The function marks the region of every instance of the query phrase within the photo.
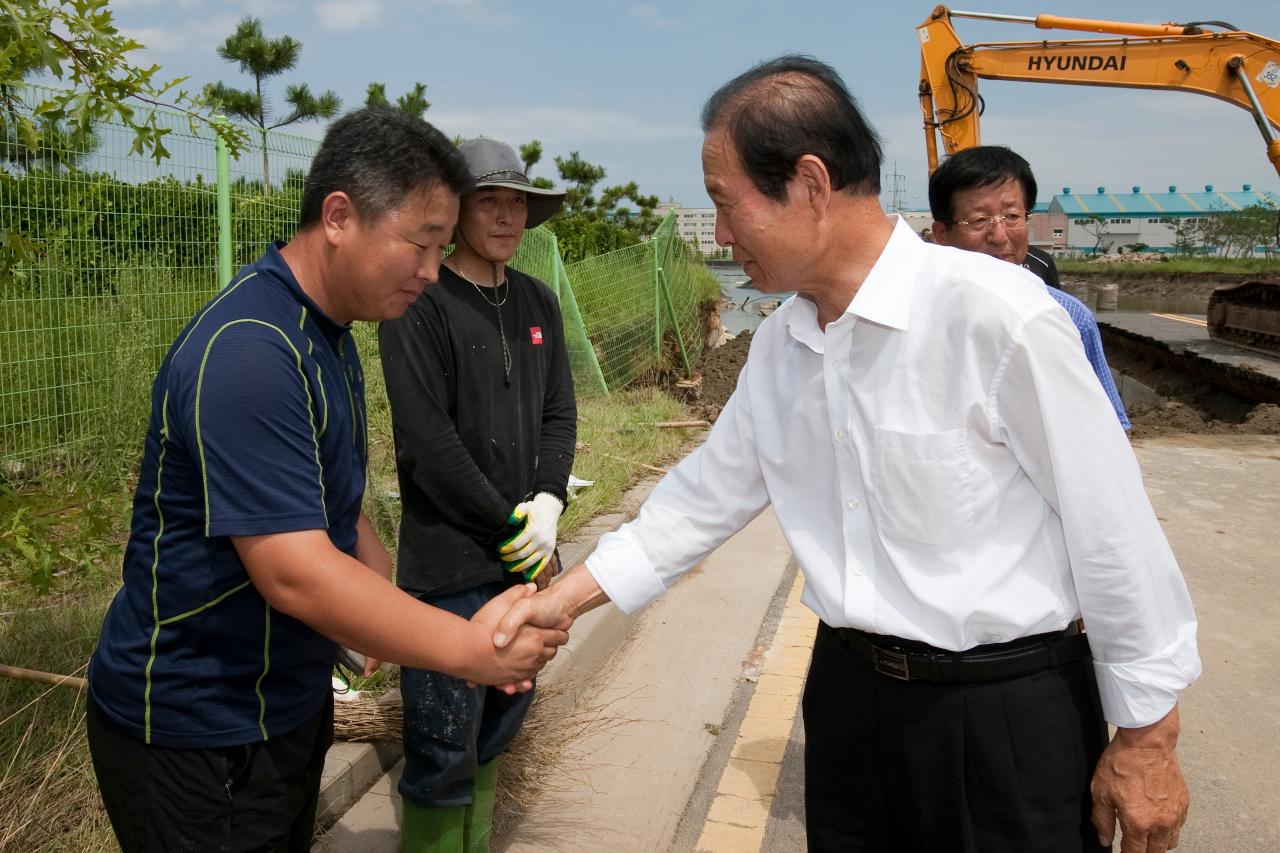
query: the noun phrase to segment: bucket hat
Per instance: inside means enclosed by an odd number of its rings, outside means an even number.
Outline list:
[[[459,145],[459,151],[464,157],[477,189],[484,187],[503,187],[526,192],[528,214],[525,228],[530,229],[546,221],[559,210],[566,194],[561,191],[534,186],[522,170],[523,166],[514,149],[508,144],[488,138],[478,138],[465,141]]]

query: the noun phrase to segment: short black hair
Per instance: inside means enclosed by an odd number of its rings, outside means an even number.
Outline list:
[[[977,146],[960,151],[948,157],[930,177],[928,191],[931,214],[935,220],[950,224],[955,217],[954,197],[957,192],[1000,184],[1012,179],[1018,181],[1022,188],[1026,210],[1029,214],[1034,209],[1037,193],[1037,185],[1028,162],[1017,153],[1005,146]]]
[[[724,127],[749,178],[760,193],[780,202],[786,199],[786,186],[800,157],[809,154],[819,157],[831,176],[833,189],[856,195],[875,195],[880,191],[881,143],[837,72],[830,66],[806,55],[786,55],[757,65],[724,84],[706,101],[701,118],[704,134]]]
[[[374,221],[400,204],[413,193],[441,183],[459,197],[471,188],[472,182],[465,160],[451,140],[428,122],[394,108],[372,107],[354,111],[338,119],[327,131],[305,181],[301,205],[299,227],[305,228],[320,221],[324,199],[333,192],[341,191],[350,196],[360,215]]]

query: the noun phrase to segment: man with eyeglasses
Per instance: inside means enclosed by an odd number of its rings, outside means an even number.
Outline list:
[[[1129,430],[1131,426],[1105,356],[1097,323],[1087,306],[1059,288],[1057,272],[1050,255],[1029,246],[1027,225],[1029,213],[1035,205],[1037,186],[1027,160],[1004,146],[977,146],[951,155],[930,177],[929,192],[934,242],[996,257],[1026,268],[1042,280],[1051,296],[1064,309],[1078,331],[1086,355],[1124,430]]]

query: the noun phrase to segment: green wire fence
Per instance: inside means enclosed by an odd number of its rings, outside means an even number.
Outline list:
[[[206,129],[193,132],[184,114],[162,112],[171,157],[159,164],[129,153],[133,133],[123,125],[104,123],[83,140],[55,132],[42,134],[40,145],[26,149],[0,115],[0,233],[8,244],[29,247],[8,270],[0,263],[0,480],[30,464],[72,462],[109,444],[102,437],[125,430],[141,435],[136,411],[146,412],[145,388],[139,393],[137,375],[152,376],[180,328],[229,277],[228,271],[256,260],[269,240],[290,238],[295,228],[304,177],[319,143],[314,139],[273,132],[266,139],[271,185],[263,186],[263,150],[252,145],[220,164],[216,136]],[[564,266],[553,233],[543,226],[528,232],[512,265],[545,281],[560,299],[572,369],[579,395],[606,393],[663,369],[690,369],[701,350],[701,313],[719,291],[693,252],[674,233],[674,219],[668,217],[649,241]],[[21,89],[21,103],[39,103],[48,91],[31,85]]]

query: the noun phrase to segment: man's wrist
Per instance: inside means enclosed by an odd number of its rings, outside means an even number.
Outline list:
[[[545,490],[540,490],[535,493],[532,500],[535,500],[539,497],[544,495],[553,499],[560,505],[561,513],[567,506],[565,499],[559,495],[553,492]]]
[[[1151,749],[1163,749],[1170,750],[1175,748],[1180,732],[1180,718],[1176,703],[1166,716],[1151,725],[1135,728],[1117,728],[1115,739],[1121,746]]]
[[[584,613],[609,601],[608,597],[603,591],[594,577],[584,564],[579,564],[553,581],[543,594],[554,595],[562,601],[567,615],[574,621]]]

